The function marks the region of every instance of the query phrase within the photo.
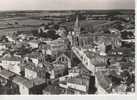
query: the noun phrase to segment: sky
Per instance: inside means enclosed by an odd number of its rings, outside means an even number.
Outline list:
[[[0,10],[71,10],[88,9],[134,9],[135,7],[135,0],[0,0]]]

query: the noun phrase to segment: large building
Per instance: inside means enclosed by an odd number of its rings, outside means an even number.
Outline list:
[[[100,51],[101,52],[105,53],[105,50],[107,46],[112,45],[112,48],[119,48],[121,45],[121,37],[120,32],[116,29],[111,29],[110,27],[109,31],[110,31],[109,33],[95,32],[93,33],[89,32],[85,32],[81,31],[82,27],[81,29],[80,23],[78,19],[78,18],[77,16],[76,21],[74,25],[74,28],[72,32],[69,32],[68,38],[72,46],[82,48],[82,49],[84,48],[88,49],[86,48],[95,48],[93,47],[103,48],[105,48]],[[101,46],[105,45],[104,46],[104,47]]]
[[[7,55],[9,56],[6,56],[1,59],[1,63],[0,63],[3,68],[10,71],[15,73],[19,75],[21,75],[20,71],[21,73],[21,63],[22,59],[19,57],[13,56]]]

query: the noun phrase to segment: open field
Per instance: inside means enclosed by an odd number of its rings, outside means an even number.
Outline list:
[[[44,23],[46,24],[50,22],[55,22],[53,23],[60,22],[67,17],[68,17],[72,15],[76,15],[74,14],[79,13],[83,15],[91,14],[89,15],[100,14],[111,14],[112,12],[115,13],[129,15],[130,13],[130,15],[134,14],[134,10],[127,10],[129,11],[123,10],[116,11],[108,10],[109,11],[105,10],[103,11],[98,10],[92,11],[94,10],[77,11],[73,10],[74,11],[6,11],[0,12],[0,34],[6,33],[11,31],[24,30],[30,30],[38,27],[42,24]],[[95,26],[93,27],[98,27],[98,25],[102,25],[106,23],[111,23],[111,21],[105,20],[80,20],[80,23],[82,27],[90,27]],[[68,28],[72,28],[72,27],[74,23],[75,22],[71,21],[69,22],[63,22],[62,24],[68,27]]]

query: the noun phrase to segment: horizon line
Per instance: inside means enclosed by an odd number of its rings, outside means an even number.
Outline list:
[[[119,9],[115,8],[117,9],[59,9],[61,10],[57,9],[56,10],[54,9],[19,9],[13,10],[15,9],[11,10],[0,10],[0,12],[3,11],[75,11],[82,10],[80,11],[85,10],[136,10],[132,8],[127,9],[129,8]]]

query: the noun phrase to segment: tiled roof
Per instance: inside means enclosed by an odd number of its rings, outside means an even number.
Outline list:
[[[33,81],[34,85],[36,85],[37,86],[45,83],[45,80],[38,77],[30,81]]]
[[[37,66],[33,63],[30,62],[29,64],[29,62],[24,64],[23,63],[22,67],[32,70],[36,72],[42,72],[47,70],[47,68],[45,67],[41,67]],[[51,65],[47,66],[47,67],[51,67],[49,66]]]
[[[44,93],[49,92],[51,94],[63,94],[63,92],[61,92],[65,89],[63,89],[58,86],[52,85],[48,85],[43,91]]]
[[[0,70],[0,76],[4,77],[4,78],[8,79],[13,76],[15,75],[15,74],[9,71],[5,70]]]
[[[31,40],[27,42],[31,43],[39,43],[41,41],[35,40]]]
[[[34,86],[33,82],[26,79],[22,77],[18,76],[16,76],[15,78],[14,76],[13,82],[15,82],[17,84],[21,84],[27,87],[28,88],[32,88]]]
[[[110,75],[111,75],[117,78],[121,79],[122,77],[122,76],[117,74],[116,71],[112,70],[114,71],[110,71]]]
[[[110,79],[110,78],[103,74],[103,72],[97,72],[96,75],[98,81],[102,88],[106,90],[106,92],[108,88],[109,88],[111,83],[112,83]]]
[[[45,80],[42,79],[41,78],[37,78],[32,80],[29,80],[20,76],[16,75],[14,73],[6,70],[2,70],[0,71],[0,76],[4,77],[4,78],[9,79],[11,77],[14,76],[13,78],[13,82],[15,82],[16,84],[21,84],[27,87],[27,88],[32,88],[33,86],[37,86],[45,83]],[[15,76],[14,75],[15,75]]]
[[[85,51],[86,56],[89,58],[90,58],[91,63],[96,66],[102,65],[102,66],[106,65],[106,63],[107,57],[105,56],[101,56],[98,54],[93,52],[87,51]]]
[[[64,65],[60,65],[59,63],[59,65],[57,64],[52,65],[54,66],[53,70],[57,72],[58,71],[65,70],[63,69],[68,68]]]
[[[79,63],[78,66],[74,67],[71,69],[70,68],[70,72],[73,71],[71,72],[75,71],[73,72],[78,72],[83,75],[83,74],[86,75],[84,74],[89,75],[90,75],[90,71],[81,63]]]
[[[37,58],[40,57],[40,53],[38,52],[31,52],[33,53],[26,54],[25,57],[33,58]]]
[[[89,86],[89,78],[90,80],[89,76],[85,75],[79,75],[81,76],[72,77],[74,78],[69,78],[68,81],[70,83],[79,84],[77,85],[82,85]]]
[[[15,56],[6,56],[2,58],[2,60],[13,61],[19,61],[23,60],[19,57]]]

